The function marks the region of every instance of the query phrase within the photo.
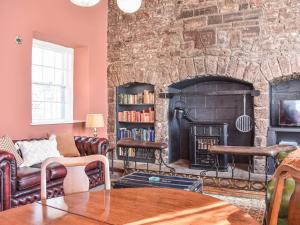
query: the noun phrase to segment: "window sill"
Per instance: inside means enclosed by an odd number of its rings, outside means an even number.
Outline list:
[[[82,120],[73,120],[71,121],[65,121],[49,122],[33,122],[29,125],[33,126],[46,125],[55,125],[66,124],[70,124],[83,123],[86,121]]]

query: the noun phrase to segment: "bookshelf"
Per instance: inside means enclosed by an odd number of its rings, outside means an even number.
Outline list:
[[[134,140],[149,141],[155,141],[155,133],[154,129],[155,123],[155,107],[154,86],[149,84],[141,83],[132,83],[117,87],[116,94],[116,112],[116,133],[117,141],[126,138],[133,138]],[[129,161],[146,162],[148,159],[148,162],[153,162],[155,158],[154,152],[148,152],[143,149],[128,149],[128,155]],[[120,147],[117,151],[118,159],[124,159],[126,156]]]

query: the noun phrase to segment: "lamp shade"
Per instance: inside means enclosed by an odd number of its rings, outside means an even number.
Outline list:
[[[86,118],[86,127],[89,128],[99,128],[104,127],[104,121],[103,114],[88,114]]]
[[[91,7],[99,3],[101,1],[99,0],[70,0],[73,4],[83,7]]]
[[[133,13],[137,11],[141,6],[142,2],[142,0],[117,0],[117,4],[118,6],[123,12],[128,13]]]

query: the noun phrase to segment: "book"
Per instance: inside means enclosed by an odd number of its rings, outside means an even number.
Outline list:
[[[119,93],[118,96],[118,100],[119,104],[154,104],[154,93],[147,90],[143,90],[145,91],[135,94],[131,94]]]
[[[153,127],[151,128],[134,128],[130,129],[126,128],[119,128],[117,133],[118,135],[118,139],[129,138],[131,138],[135,140],[143,141],[147,141],[154,142],[155,140],[155,131]]]
[[[126,111],[118,112],[118,121],[121,122],[141,122],[154,123],[155,119],[155,115],[154,108],[151,108],[140,111]]]

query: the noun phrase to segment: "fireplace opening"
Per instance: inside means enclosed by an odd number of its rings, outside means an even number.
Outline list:
[[[191,126],[196,123],[213,124],[228,124],[226,141],[228,145],[239,146],[253,146],[254,142],[254,127],[248,132],[240,132],[236,126],[236,121],[238,117],[244,114],[244,100],[245,102],[245,112],[252,120],[254,117],[253,88],[252,84],[228,78],[212,77],[207,77],[183,81],[171,85],[168,91],[170,94],[168,117],[169,127],[169,164],[181,160],[186,160],[189,162],[194,159],[190,151],[192,139],[190,133]],[[247,163],[249,159],[239,155],[236,159],[236,163]]]

